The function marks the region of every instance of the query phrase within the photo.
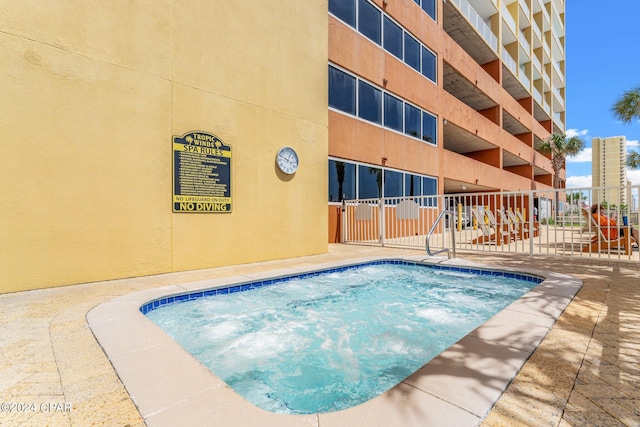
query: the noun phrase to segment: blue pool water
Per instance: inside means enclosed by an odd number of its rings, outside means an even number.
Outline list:
[[[435,268],[413,263],[378,263],[302,278],[289,278],[270,287],[267,281],[244,287],[248,292],[233,292],[244,288],[240,286],[214,292],[215,296],[206,297],[202,292],[149,303],[140,308],[148,317],[247,400],[271,412],[302,414],[336,411],[364,402],[388,390],[539,283],[541,279],[536,277],[466,269]]]

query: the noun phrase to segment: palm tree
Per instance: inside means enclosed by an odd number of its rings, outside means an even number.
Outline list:
[[[627,166],[631,169],[640,169],[640,153],[635,151],[631,151],[627,156],[626,162]]]
[[[585,142],[579,136],[574,136],[567,138],[567,134],[560,134],[554,133],[546,140],[541,143],[536,147],[539,152],[551,154],[552,166],[554,171],[553,186],[556,189],[560,188],[560,172],[565,164],[565,160],[567,156],[573,157],[585,149]],[[559,196],[559,192],[555,192],[555,212],[558,213]]]
[[[553,187],[557,189],[560,187],[560,177],[559,173],[564,166],[566,157],[572,157],[583,151],[585,147],[584,141],[579,136],[572,136],[567,138],[566,134],[559,134],[555,133],[550,137],[541,143],[536,147],[539,152],[551,154],[552,166],[554,172]]]
[[[634,118],[640,120],[640,85],[638,85],[624,92],[615,102],[611,109],[613,116],[624,123],[630,123]],[[631,151],[627,157],[627,166],[632,169],[640,169],[640,153]]]
[[[624,123],[630,123],[635,118],[640,120],[640,85],[639,85],[624,92],[615,102],[611,110],[615,118],[619,119]]]

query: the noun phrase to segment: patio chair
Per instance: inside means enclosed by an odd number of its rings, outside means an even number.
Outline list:
[[[637,243],[630,233],[628,229],[623,237],[619,235],[614,239],[608,239],[603,231],[603,228],[619,228],[616,226],[604,227],[600,225],[594,217],[589,214],[589,222],[592,231],[596,232],[596,235],[591,239],[590,243],[586,245],[582,248],[582,252],[586,252],[591,253],[603,251],[610,251],[611,249],[622,250],[625,255],[632,255],[632,244]]]
[[[529,231],[529,221],[525,219],[523,213],[518,210],[516,210],[514,214],[516,217],[518,221],[523,227],[527,229],[527,234]],[[531,226],[533,230],[533,237],[538,237],[539,235],[539,222],[534,220]]]
[[[476,220],[478,228],[482,231],[482,235],[472,240],[470,244],[494,243],[497,245],[508,244],[512,238],[512,234],[509,229],[497,224],[496,220],[491,211],[485,210],[483,215],[476,208],[472,208],[471,210],[473,218]],[[488,219],[488,224],[485,220],[484,215],[486,215]]]
[[[530,232],[527,223],[519,220],[515,213],[510,209],[503,211],[503,215],[506,215],[509,221],[512,225],[514,232],[518,239],[526,239],[530,237]]]

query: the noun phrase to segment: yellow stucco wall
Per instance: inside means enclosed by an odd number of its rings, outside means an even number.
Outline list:
[[[4,2],[0,20],[0,140],[2,144],[0,187],[4,202],[0,215],[0,293],[77,283],[298,256],[326,252],[327,114],[327,2],[322,0],[290,1],[274,4],[260,0],[226,2],[209,0],[164,2],[155,0],[89,3],[78,0]],[[172,136],[195,130],[210,132],[232,147],[232,213],[172,213]],[[297,150],[302,166],[292,178],[281,174],[275,167],[276,151],[287,144]]]

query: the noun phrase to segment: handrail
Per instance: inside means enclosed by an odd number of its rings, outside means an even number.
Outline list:
[[[451,210],[443,210],[438,216],[435,221],[428,233],[426,237],[426,241],[425,243],[426,247],[426,251],[429,256],[433,256],[442,252],[446,252],[449,259],[451,258],[450,248],[444,248],[432,253],[430,247],[429,242],[430,238],[438,224],[445,215],[449,215],[449,217],[452,221],[454,218],[454,212]],[[451,232],[453,256],[455,259],[456,255],[455,234],[455,228],[452,223],[450,228]]]

